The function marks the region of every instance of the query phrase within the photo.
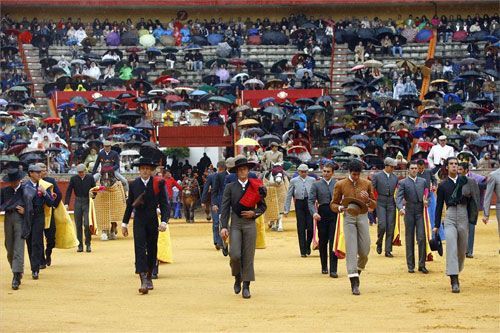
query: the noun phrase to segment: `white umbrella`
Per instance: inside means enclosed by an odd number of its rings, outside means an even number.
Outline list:
[[[139,42],[142,46],[147,47],[151,47],[155,45],[156,44],[156,40],[154,36],[150,34],[147,34],[140,37]]]
[[[208,116],[208,112],[205,111],[200,109],[193,109],[188,112],[193,115],[197,114],[203,116]]]
[[[365,61],[364,64],[365,67],[374,68],[379,68],[383,66],[383,63],[379,61],[372,59],[371,60]]]
[[[135,150],[131,149],[130,150],[126,150],[122,151],[120,155],[123,156],[138,156],[139,154],[139,152]]]
[[[264,83],[260,80],[253,78],[254,79],[250,79],[244,82],[244,84],[245,86],[250,85],[259,85],[263,87],[264,85]]]
[[[242,82],[243,82],[249,78],[249,74],[245,73],[240,73],[236,75],[231,79],[232,84],[233,83],[236,82],[239,77]]]

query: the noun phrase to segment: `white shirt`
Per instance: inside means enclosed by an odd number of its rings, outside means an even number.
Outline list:
[[[248,182],[248,178],[245,182],[242,182],[242,181],[238,179],[238,181],[241,185],[243,189],[245,189]]]
[[[144,184],[146,188],[148,184],[148,183],[150,179],[151,178],[146,179],[146,180],[142,178],[141,179]]]
[[[458,178],[458,174],[455,178],[452,178],[450,175],[449,178],[456,184]]]
[[[384,170],[382,170],[387,177],[387,178],[391,178],[390,177],[391,174],[388,173]]]
[[[413,178],[410,176],[408,176],[410,179],[414,181],[415,184],[416,182],[417,177]]]
[[[427,158],[429,163],[430,168],[433,168],[434,166],[443,164],[442,160],[446,160],[449,157],[451,157],[455,155],[454,148],[448,145],[442,146],[438,144],[438,145],[433,146],[430,151]]]

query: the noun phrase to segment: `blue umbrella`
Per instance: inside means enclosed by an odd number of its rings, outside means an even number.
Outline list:
[[[222,34],[209,34],[207,38],[209,44],[213,46],[215,46],[222,42],[224,38]]]
[[[275,99],[272,97],[266,97],[268,98],[264,98],[259,101],[259,105],[262,105],[266,103],[275,102]]]
[[[479,140],[487,142],[496,142],[497,140],[496,138],[492,136],[487,135],[485,136],[481,136],[477,139]]]
[[[57,109],[73,108],[76,105],[73,103],[63,103],[59,105],[58,105]]]
[[[179,109],[186,108],[190,106],[188,103],[184,102],[177,102],[171,105],[173,106],[170,106],[174,109]]]
[[[188,94],[191,96],[202,96],[207,94],[207,92],[202,90],[195,90],[190,93]]]
[[[455,103],[460,103],[462,102],[460,98],[457,94],[451,93],[447,94],[445,94],[443,98],[445,102],[447,102],[451,101]]]
[[[156,55],[154,56],[159,56],[161,55],[161,51],[155,47],[149,47],[146,51],[146,53]]]
[[[492,42],[490,43],[495,43],[499,41],[499,38],[495,36],[491,35],[490,35],[483,37],[482,40]]]
[[[419,128],[417,129],[411,133],[414,138],[419,138],[423,137],[423,135],[427,132],[426,129],[422,128]]]
[[[199,45],[195,44],[191,44],[189,45],[184,49],[187,50],[192,50],[190,51],[196,50],[200,50],[202,49]]]
[[[432,30],[424,29],[422,29],[422,30],[418,32],[415,38],[415,41],[419,43],[429,42],[432,37],[433,37],[433,33]]]
[[[351,137],[351,139],[356,140],[362,141],[366,141],[369,140],[368,136],[359,134],[357,135],[355,135]]]

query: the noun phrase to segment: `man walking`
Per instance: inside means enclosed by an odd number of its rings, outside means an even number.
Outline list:
[[[451,157],[446,160],[445,164],[448,171],[448,177],[439,184],[437,191],[437,203],[435,219],[436,223],[433,232],[436,233],[441,225],[441,217],[445,202],[446,204],[446,216],[444,221],[444,225],[446,240],[446,275],[450,276],[452,293],[460,293],[460,288],[458,275],[463,270],[465,257],[467,248],[469,219],[467,211],[467,200],[472,196],[472,189],[467,177],[458,176],[458,161],[456,157]]]
[[[77,236],[79,243],[77,252],[83,252],[83,242],[82,227],[84,228],[85,238],[86,252],[91,252],[91,234],[89,224],[89,191],[97,185],[93,176],[88,175],[84,164],[79,164],[76,169],[78,174],[71,177],[66,193],[65,202],[66,207],[68,207],[73,190],[75,194],[74,216],[75,224],[76,224]]]
[[[333,250],[333,242],[337,220],[337,213],[330,208],[330,203],[332,199],[333,190],[336,182],[333,178],[334,167],[333,164],[325,164],[322,169],[323,177],[318,181],[313,183],[309,192],[308,201],[309,210],[314,220],[317,224],[318,229],[320,258],[322,270],[322,274],[328,274],[330,271],[330,277],[337,279],[338,259]],[[330,270],[328,270],[328,257],[330,257]]]
[[[438,145],[434,145],[429,152],[428,157],[427,155],[428,162],[433,174],[436,174],[445,163],[448,158],[455,155],[454,150],[452,146],[447,145],[447,138],[444,134],[438,137]]]
[[[415,236],[415,232],[418,246],[418,271],[427,275],[428,271],[425,266],[426,254],[426,238],[423,214],[427,204],[427,198],[424,198],[424,192],[427,187],[426,182],[423,178],[417,177],[418,169],[417,162],[411,161],[409,167],[409,172],[408,176],[399,182],[399,187],[397,191],[396,200],[400,215],[404,216],[405,230],[406,256],[407,265],[409,273],[415,273],[415,263],[414,250]]]
[[[0,211],[5,212],[4,225],[5,246],[7,254],[7,258],[13,274],[12,285],[12,289],[16,290],[19,288],[24,271],[24,240],[22,239],[23,217],[25,211],[24,207],[22,181],[25,175],[20,169],[10,169],[1,180],[9,185],[0,189]]]
[[[484,212],[483,223],[487,224],[489,217],[491,202],[493,197],[493,193],[496,193],[496,215],[498,227],[498,233],[500,237],[500,168],[490,173],[488,177],[484,200]]]
[[[216,197],[212,194],[215,190],[217,178],[219,174],[224,174],[226,170],[225,161],[219,161],[217,164],[217,173],[214,173],[208,176],[203,188],[201,202],[210,202],[211,207],[210,208],[212,219],[213,242],[216,249],[218,251],[223,247],[222,240],[220,237],[219,222],[219,218],[218,207],[216,203],[211,201]],[[207,197],[210,196],[210,199]]]
[[[62,199],[62,194],[59,188],[55,179],[48,176],[48,172],[47,167],[44,163],[36,163],[42,169],[41,176],[43,180],[51,184],[52,184],[52,190],[54,202],[53,203],[53,207],[50,208],[50,223],[49,227],[44,229],[44,232],[46,240],[46,244],[45,255],[42,264],[40,268],[42,269],[47,266],[51,266],[51,257],[52,251],[55,246],[56,227],[54,209],[58,207]]]
[[[279,144],[275,142],[270,143],[271,149],[265,152],[261,160],[264,168],[264,170],[268,170],[272,168],[273,165],[279,163],[283,162],[283,154],[282,152],[278,150]]]
[[[297,168],[299,176],[290,180],[284,207],[284,213],[285,217],[289,214],[292,197],[295,199],[295,208],[299,246],[301,257],[305,257],[311,253],[311,245],[313,237],[313,227],[312,216],[309,209],[308,198],[312,185],[316,180],[312,177],[308,176],[308,167],[306,164],[302,164]]]
[[[238,295],[242,289],[241,284],[243,281],[243,289],[242,296],[247,299],[251,297],[249,286],[251,281],[255,281],[254,264],[255,248],[257,231],[255,222],[256,218],[263,214],[267,208],[264,199],[265,189],[263,188],[262,181],[258,179],[249,179],[249,169],[255,165],[248,162],[246,158],[242,157],[237,157],[234,166],[229,172],[236,173],[237,177],[237,181],[230,183],[225,187],[222,200],[220,221],[221,225],[221,237],[225,240],[230,236],[231,241],[229,251],[232,276],[235,276],[234,291]],[[231,224],[230,231],[228,230],[229,220],[231,216]]]
[[[382,254],[382,246],[385,238],[385,244],[384,248],[386,257],[393,257],[392,252],[392,245],[395,227],[396,207],[394,196],[397,184],[398,184],[398,177],[393,172],[396,165],[397,167],[397,160],[387,157],[384,161],[384,170],[374,175],[372,180],[373,188],[378,192],[376,213],[378,221],[377,226],[377,253]]]
[[[333,193],[333,197],[330,206],[333,211],[339,213],[344,213],[344,231],[346,251],[346,261],[348,276],[350,280],[352,293],[354,295],[360,295],[359,287],[360,283],[359,276],[361,272],[366,266],[370,249],[369,223],[367,214],[368,208],[375,209],[376,205],[372,189],[372,183],[365,179],[360,178],[363,167],[360,161],[352,160],[348,163],[349,177],[336,183]]]
[[[142,157],[134,166],[138,166],[140,175],[131,184],[127,204],[122,223],[122,233],[124,237],[128,237],[128,225],[132,212],[134,212],[134,223],[133,227],[134,237],[135,261],[135,273],[139,275],[141,283],[139,290],[140,294],[147,294],[149,290],[153,290],[152,275],[157,259],[157,253],[158,231],[162,232],[166,231],[169,218],[169,205],[164,180],[159,177],[152,176],[157,164],[150,159]],[[160,208],[161,223],[158,227],[157,207]]]
[[[29,165],[28,172],[29,179],[23,187],[23,196],[25,207],[23,230],[23,236],[26,240],[32,273],[32,279],[39,279],[39,271],[43,261],[43,233],[45,225],[45,215],[44,206],[53,207],[53,198],[51,192],[40,185],[42,169],[37,164]]]

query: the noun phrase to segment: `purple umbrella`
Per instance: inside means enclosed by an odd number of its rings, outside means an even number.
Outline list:
[[[419,32],[418,32],[415,38],[415,41],[419,43],[425,43],[430,41],[433,36],[433,30],[423,29]]]
[[[218,69],[215,74],[219,77],[221,81],[226,81],[229,77],[229,72],[225,69]]]
[[[106,42],[108,46],[119,46],[120,44],[120,36],[115,32],[110,32],[106,38]]]

